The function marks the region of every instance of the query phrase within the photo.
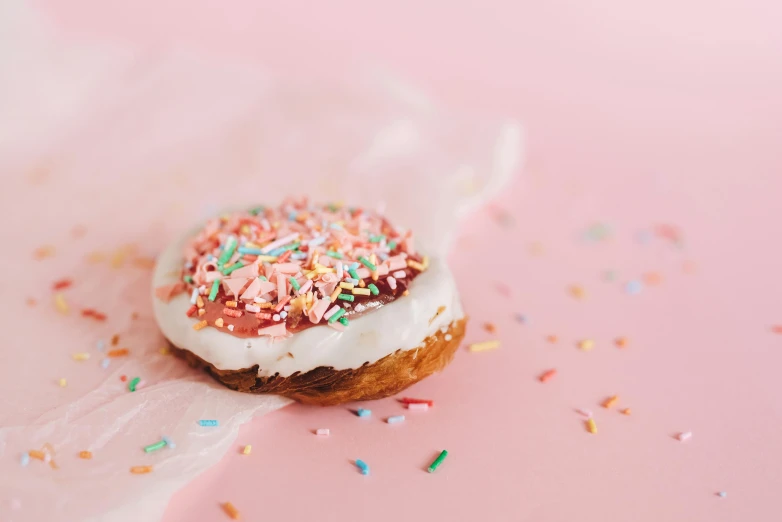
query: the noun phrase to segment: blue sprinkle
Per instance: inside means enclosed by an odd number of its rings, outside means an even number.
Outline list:
[[[167,447],[171,449],[175,449],[176,448],[176,444],[168,437],[167,436],[163,436],[162,439],[166,444]]]
[[[295,211],[291,211],[288,216],[288,220],[291,221],[295,221],[298,215],[299,214]]]
[[[98,340],[97,343],[97,348],[99,351],[103,351],[105,348],[105,341],[101,340]]]
[[[258,255],[262,255],[261,249],[257,248],[243,247],[239,247],[238,250],[239,253],[243,254]]]
[[[201,419],[203,420],[199,420],[200,427],[201,426],[218,426],[218,420]]]
[[[723,491],[719,491],[721,492],[718,492],[718,496],[722,498],[728,497],[727,496],[727,492]]]
[[[301,252],[290,255],[291,259],[300,260],[306,259],[308,254]]]
[[[387,422],[389,424],[393,424],[402,422],[406,419],[404,415],[397,415],[399,416],[394,416],[388,417]]]
[[[317,246],[323,244],[326,240],[326,236],[322,236],[317,238],[313,239],[308,242],[308,246]]]
[[[388,254],[384,253],[380,253],[379,252],[378,257],[381,261],[385,261],[389,258]]]
[[[278,256],[282,254],[286,251],[286,248],[277,248],[267,253],[269,254],[266,255],[273,256]]]
[[[371,416],[371,410],[360,408],[356,412],[358,417],[367,417]]]
[[[208,254],[207,256],[207,260],[210,261],[214,260],[214,256],[212,254]]]
[[[108,368],[110,363],[110,359],[106,358],[105,358],[103,359],[102,359],[100,364],[103,369],[107,369]]]
[[[625,286],[625,290],[627,294],[634,295],[640,293],[642,289],[642,285],[640,281],[636,280],[632,280],[627,282]]]
[[[354,285],[358,285],[358,279],[350,278],[345,278],[345,281]]]
[[[30,463],[30,458],[29,453],[26,452],[22,454],[20,458],[20,462],[21,466],[26,466]]]
[[[333,223],[328,226],[333,229],[342,229],[343,227],[337,223]]]
[[[353,262],[349,267],[349,269],[355,270],[356,269],[361,265],[357,262]]]
[[[359,459],[358,458],[355,462],[357,467],[359,468],[363,476],[364,475],[369,475],[370,472],[369,467],[365,462]]]

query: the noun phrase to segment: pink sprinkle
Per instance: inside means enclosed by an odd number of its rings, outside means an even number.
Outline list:
[[[143,379],[139,381],[138,382],[136,385],[136,390],[137,390],[145,386],[146,384],[146,383]]]
[[[587,419],[592,418],[592,412],[591,410],[581,409],[577,409],[576,412],[583,416],[587,418]]]
[[[250,304],[245,304],[245,309],[249,312],[253,313],[257,313],[261,310],[259,306]]]
[[[282,300],[287,293],[287,289],[286,284],[287,284],[285,275],[281,273],[277,273],[277,284],[278,300]]]
[[[329,436],[330,434],[330,430],[326,428],[321,428],[316,430],[316,435],[321,436]]]
[[[289,295],[286,295],[282,300],[278,302],[274,309],[276,313],[277,312],[281,311],[286,304],[292,299]]]
[[[414,411],[428,411],[429,407],[428,403],[411,403],[407,405],[408,409]]]
[[[401,279],[406,277],[406,272],[403,270],[398,270],[392,274],[394,278]]]
[[[677,435],[677,439],[682,442],[689,440],[692,436],[692,432],[682,432]]]
[[[308,316],[310,321],[317,324],[321,319],[331,303],[329,299],[324,298],[317,301],[317,303],[313,306],[309,312]]]
[[[342,261],[337,261],[336,266],[336,275],[338,280],[342,280],[342,279],[344,275],[343,269],[343,265]]]
[[[312,280],[307,280],[300,288],[298,292],[299,295],[303,295],[307,293],[311,288],[313,284]]]
[[[397,284],[396,280],[393,276],[389,276],[387,279],[388,285],[389,283],[389,287],[393,290],[397,288]]]
[[[334,305],[332,308],[327,311],[323,317],[323,318],[327,320],[339,310],[341,308],[337,305]]]

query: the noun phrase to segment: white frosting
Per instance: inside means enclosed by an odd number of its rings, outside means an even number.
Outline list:
[[[399,350],[409,350],[419,347],[426,338],[464,316],[451,273],[443,261],[432,257],[428,270],[420,274],[410,283],[408,295],[355,319],[341,332],[321,324],[273,342],[270,337],[240,338],[212,326],[197,331],[192,328],[197,319],[186,316],[185,312],[190,306],[190,295],[182,293],[166,304],[154,296],[154,288],[178,282],[183,259],[183,248],[189,236],[185,236],[168,247],[159,257],[153,277],[153,300],[156,319],[163,333],[175,346],[186,349],[222,370],[237,370],[259,365],[259,376],[279,375],[285,377],[298,372],[304,373],[320,366],[331,367],[337,370],[358,368],[366,363],[372,363]],[[444,310],[438,314],[438,308],[445,306]]]

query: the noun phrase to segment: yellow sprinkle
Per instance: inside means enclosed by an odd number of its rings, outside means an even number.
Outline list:
[[[373,281],[378,281],[379,277],[379,275],[378,271],[372,271],[371,273],[371,277]]]
[[[304,275],[306,278],[311,280],[311,279],[315,278],[318,274],[319,273],[315,270],[313,270]]]
[[[588,351],[594,348],[594,341],[590,339],[586,339],[579,342],[578,346],[581,350]]]
[[[370,262],[375,265],[377,265],[377,259],[376,254],[372,253],[370,256]]]
[[[202,308],[198,310],[198,316],[200,317],[204,315],[205,315],[206,311],[204,308]]]
[[[273,303],[261,303],[256,305],[262,309],[266,309],[275,307]]]
[[[72,356],[73,359],[79,361],[87,360],[90,358],[90,354],[85,352],[81,352],[79,353],[74,353]]]
[[[250,228],[248,225],[244,224],[243,226],[242,224],[241,230],[240,228],[242,234],[245,235],[245,236],[250,234]]]
[[[420,263],[409,259],[407,263],[409,267],[410,267],[421,272],[425,270],[424,266]]]
[[[365,288],[366,286],[366,284],[363,279],[359,279],[359,287],[361,288]]]
[[[200,294],[199,296],[198,294],[196,304],[198,308],[203,308],[204,306],[204,302]]]
[[[319,252],[316,251],[313,255],[310,266],[313,267],[314,267],[318,264],[319,256]]]
[[[577,285],[574,285],[569,288],[570,293],[573,297],[577,299],[581,299],[585,297],[585,291],[582,287]]]
[[[102,262],[104,261],[106,257],[104,253],[100,252],[91,252],[87,257],[87,261],[91,263],[97,263]]]
[[[168,346],[164,346],[159,349],[159,353],[163,355],[169,355],[170,353]]]
[[[341,288],[350,290],[354,288],[354,285],[351,283],[345,282],[341,282],[339,286]]]
[[[197,331],[207,326],[207,321],[205,320],[203,320],[193,325],[193,329]]]
[[[65,314],[69,313],[69,307],[62,293],[58,293],[54,295],[55,306],[60,313]]]
[[[252,450],[252,446],[250,445],[245,445],[242,451],[243,454],[246,455],[250,455]]]
[[[235,301],[228,301],[224,304],[228,307],[232,308],[236,308],[237,306],[237,302]]]
[[[259,255],[255,258],[261,262],[273,262],[277,260],[278,258],[277,256]]]
[[[597,432],[597,428],[595,422],[593,418],[589,418],[586,422],[586,426],[588,431],[592,434],[596,434]]]
[[[306,305],[308,308],[312,305],[313,299],[313,293],[312,291],[308,291],[306,295]]]
[[[224,322],[223,318],[219,318],[215,320],[215,326],[219,328],[223,327],[224,326]]]
[[[370,290],[365,288],[353,288],[351,292],[355,295],[370,295]]]
[[[612,408],[618,401],[619,397],[617,396],[612,396],[604,401],[602,405],[605,408]]]
[[[331,302],[336,302],[337,299],[341,292],[341,290],[340,288],[336,288],[330,297]]]
[[[59,378],[59,386],[62,387],[66,387],[67,385],[67,381],[65,378],[61,378],[60,380]]]
[[[476,343],[474,343],[469,346],[469,350],[473,352],[478,352],[492,350],[497,348],[501,345],[499,340],[493,340],[491,341],[487,341]]]
[[[336,270],[333,268],[327,267],[320,265],[316,265],[315,269],[316,273],[321,274],[330,273],[334,273]]]
[[[429,267],[430,260],[428,256],[426,255],[425,255],[422,260],[422,264],[425,270],[426,269]]]

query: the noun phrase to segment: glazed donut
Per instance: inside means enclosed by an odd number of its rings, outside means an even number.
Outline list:
[[[158,258],[153,277],[155,318],[176,353],[196,368],[202,368],[228,388],[244,392],[279,394],[302,402],[323,405],[382,398],[396,393],[435,372],[442,370],[450,361],[464,335],[466,321],[453,279],[443,259],[417,252],[413,233],[393,226],[385,217],[369,210],[336,205],[312,206],[305,200],[287,200],[277,207],[260,207],[221,215],[170,245]]]

